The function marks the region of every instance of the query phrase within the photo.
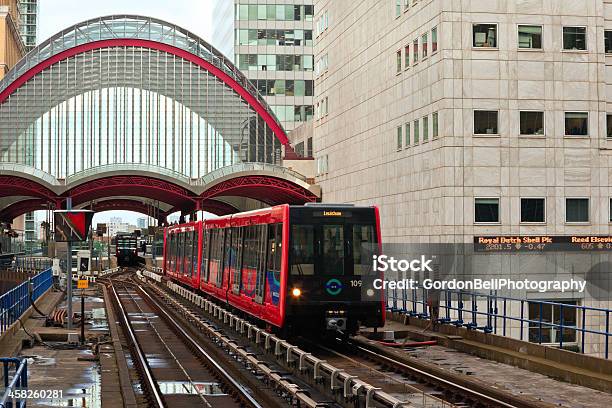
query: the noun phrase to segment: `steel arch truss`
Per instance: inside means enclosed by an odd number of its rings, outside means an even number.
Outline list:
[[[258,200],[270,205],[285,203],[294,204],[302,204],[308,202],[313,202],[317,200],[317,196],[309,190],[290,181],[274,177],[257,175],[259,176],[242,176],[223,181],[211,187],[201,195],[201,198],[206,199],[222,196],[239,196],[251,198]]]
[[[30,165],[59,179],[65,179],[76,173],[100,166],[129,163],[150,164],[178,172],[190,178],[199,178],[217,169],[238,163],[249,162],[280,163],[282,144],[288,154],[293,151],[278,120],[257,90],[229,60],[200,38],[185,30],[163,21],[146,17],[120,15],[89,20],[63,30],[31,51],[0,83],[0,162]]]

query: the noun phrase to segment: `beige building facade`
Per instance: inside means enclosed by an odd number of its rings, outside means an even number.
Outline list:
[[[12,66],[16,64],[25,53],[24,45],[19,30],[20,16],[17,0],[0,0],[0,79],[2,79]]]
[[[489,1],[419,0],[367,1],[315,0],[315,25],[324,20],[323,30],[315,30],[315,65],[325,68],[315,72],[315,118],[311,128],[318,173],[316,180],[321,187],[324,201],[380,206],[383,240],[388,243],[424,242],[465,244],[471,248],[476,236],[531,236],[612,235],[612,22],[612,0],[495,0]],[[595,255],[576,253],[561,257],[543,256],[488,255],[476,262],[482,267],[477,271],[494,277],[537,278],[553,277],[585,279],[597,263],[608,262],[606,253]],[[510,294],[519,298],[573,302],[579,305],[610,307],[610,274],[603,274],[588,293],[515,291]],[[587,334],[586,349],[596,354],[602,352],[602,342]],[[597,312],[585,324],[599,329],[603,323]]]

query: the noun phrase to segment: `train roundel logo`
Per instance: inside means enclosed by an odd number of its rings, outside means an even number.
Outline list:
[[[326,290],[329,295],[335,296],[341,293],[343,286],[341,282],[337,279],[333,278],[328,281],[325,285]]]

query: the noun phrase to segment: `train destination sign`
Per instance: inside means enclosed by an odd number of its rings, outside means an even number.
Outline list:
[[[570,235],[566,236],[544,235],[517,235],[513,236],[474,236],[474,252],[529,252],[552,251],[603,251],[612,250],[612,236],[605,235]]]

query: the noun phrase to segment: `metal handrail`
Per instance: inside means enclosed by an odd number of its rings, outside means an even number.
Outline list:
[[[51,288],[53,282],[52,269],[50,267],[44,271],[31,278],[0,296],[0,335],[4,334],[32,305],[32,303],[42,296],[45,292]]]
[[[612,309],[568,304],[557,302],[523,299],[498,295],[494,293],[486,294],[482,293],[454,290],[441,290],[438,305],[440,309],[439,323],[465,327],[469,329],[508,336],[508,322],[520,322],[519,340],[525,340],[525,328],[529,339],[529,329],[538,329],[537,343],[547,345],[557,345],[562,348],[569,343],[579,345],[580,353],[585,353],[585,339],[587,334],[601,336],[602,341],[604,358],[609,359],[610,341],[612,337],[610,317]],[[421,297],[418,289],[396,289],[387,291],[387,305],[389,310],[424,319],[430,319],[427,301],[430,292],[425,288],[421,288]],[[544,306],[559,307],[559,322],[542,320]],[[525,305],[535,304],[539,309],[538,319],[531,319],[525,316]],[[543,341],[545,329],[559,329],[559,338],[547,343]],[[572,308],[576,314],[576,324],[567,324],[564,320],[564,310]],[[605,325],[605,329],[588,328],[587,317],[595,320],[603,318]],[[580,333],[580,338],[575,341],[568,341],[564,336],[564,332]],[[511,314],[513,303],[518,303],[520,316]],[[479,325],[479,317],[484,317],[487,322],[483,325]],[[499,328],[498,319],[501,321],[501,334]],[[587,315],[596,314],[594,318]],[[455,316],[450,315],[455,311]]]
[[[3,362],[4,384],[5,390],[0,401],[0,408],[18,408],[26,407],[27,395],[18,395],[17,391],[27,390],[27,359],[13,358],[0,358],[0,362]],[[14,364],[16,368],[13,377],[9,384],[9,369],[11,364]]]

